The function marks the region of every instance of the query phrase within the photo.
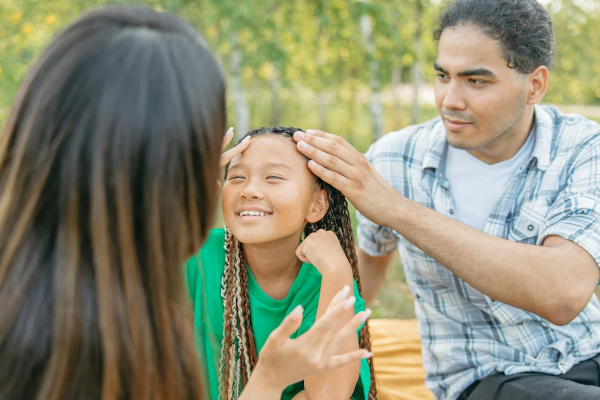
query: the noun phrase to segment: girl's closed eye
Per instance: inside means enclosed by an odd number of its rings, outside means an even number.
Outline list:
[[[228,180],[238,180],[245,179],[245,177],[241,175],[233,175],[229,177]]]
[[[275,175],[270,175],[265,179],[270,180],[283,180],[285,179],[281,176]]]

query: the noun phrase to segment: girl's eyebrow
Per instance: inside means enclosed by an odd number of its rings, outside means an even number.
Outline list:
[[[289,166],[283,163],[271,162],[267,162],[266,164],[265,162],[265,167],[270,168],[282,168],[287,169],[291,171],[293,171],[293,169]],[[244,168],[245,164],[241,162],[229,167],[229,170],[240,168]]]
[[[291,171],[292,171],[292,168],[289,166],[283,163],[278,163],[270,162],[265,164],[267,165],[265,166],[272,168],[276,168],[278,167],[287,169]]]

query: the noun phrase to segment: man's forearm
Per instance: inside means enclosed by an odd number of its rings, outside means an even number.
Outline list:
[[[589,265],[590,255],[580,248],[578,252],[570,248],[566,253],[561,246],[535,246],[516,243],[486,234],[451,219],[398,195],[397,206],[391,216],[389,226],[476,289],[494,299],[524,310],[531,312],[558,324],[568,323],[586,304],[581,299],[581,293],[592,292],[599,275],[598,269],[582,268],[578,269],[581,264]],[[581,263],[575,262],[577,257],[586,262]]]

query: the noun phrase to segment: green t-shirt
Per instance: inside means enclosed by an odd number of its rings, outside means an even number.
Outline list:
[[[198,255],[191,258],[185,265],[185,278],[194,310],[194,331],[195,341],[200,357],[205,363],[205,370],[208,376],[208,383],[211,400],[218,400],[219,376],[219,365],[223,335],[223,303],[220,292],[222,275],[224,271],[225,258],[224,243],[224,229],[212,230],[208,239]],[[257,350],[259,354],[268,336],[296,306],[303,305],[304,315],[302,325],[292,338],[296,337],[304,333],[314,324],[320,294],[321,276],[317,269],[309,264],[303,264],[285,300],[276,300],[271,298],[258,286],[249,268],[249,293],[251,316]],[[370,384],[370,372],[366,360],[362,360],[359,379],[352,397],[353,400],[367,400]],[[304,389],[303,381],[287,387],[282,396],[282,400],[290,400]],[[364,311],[365,304],[358,294],[358,290],[355,283],[354,292],[356,297],[355,312]]]

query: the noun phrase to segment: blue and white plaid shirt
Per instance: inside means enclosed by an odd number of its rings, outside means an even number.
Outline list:
[[[532,371],[558,375],[565,373],[574,365],[600,353],[600,304],[596,295],[572,323],[562,327],[554,325],[535,315],[494,300],[476,290],[394,231],[374,224],[359,214],[358,239],[360,248],[372,256],[386,255],[398,248],[408,284],[415,296],[415,306],[422,343],[427,386],[433,391],[437,399],[454,400],[472,383],[494,373],[502,372],[508,375]],[[572,241],[586,249],[600,265],[600,125],[579,116],[560,114],[555,108],[535,106],[535,143],[532,157],[516,173],[488,220],[484,232],[516,242],[539,246],[548,235],[557,235]],[[447,145],[445,129],[440,118],[388,134],[371,146],[366,156],[382,177],[401,194],[452,219],[454,210],[452,191],[444,173]]]

